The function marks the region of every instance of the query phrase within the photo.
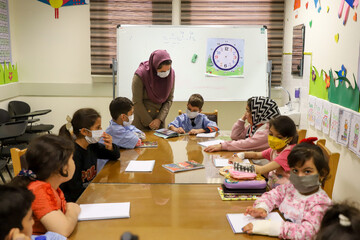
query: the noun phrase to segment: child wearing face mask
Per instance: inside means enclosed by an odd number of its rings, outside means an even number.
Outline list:
[[[241,152],[229,159],[229,162],[241,162],[244,158],[255,159],[266,159],[270,161],[270,162],[262,166],[255,166],[255,170],[257,174],[267,175],[269,188],[271,189],[281,184],[287,183],[289,181],[290,173],[290,168],[288,164],[287,158],[293,148],[297,142],[298,137],[296,128],[295,124],[292,119],[286,116],[280,116],[273,119],[269,121],[269,131],[268,140],[269,148],[261,152]]]
[[[25,156],[27,169],[21,170],[19,174],[12,180],[11,185],[21,187],[25,187],[31,191],[35,197],[33,203],[31,204],[32,214],[34,218],[33,233],[37,235],[45,234],[48,230],[62,235],[68,237],[76,227],[80,210],[79,204],[74,203],[70,203],[65,200],[63,192],[59,187],[62,183],[69,181],[73,176],[75,170],[75,166],[73,158],[74,146],[72,141],[56,135],[48,134],[32,140],[27,149]]]
[[[188,101],[186,113],[180,115],[173,121],[168,125],[169,129],[181,134],[184,133],[194,134],[215,132],[219,131],[219,129],[216,124],[216,123],[208,119],[206,115],[201,113],[204,102],[203,97],[199,94],[194,94],[190,96]]]
[[[287,221],[283,222],[279,222],[266,220],[256,220],[243,227],[243,232],[265,235],[276,236],[283,239],[313,239],[320,227],[321,222],[325,212],[331,204],[331,200],[327,195],[325,191],[321,189],[321,185],[325,180],[329,172],[329,167],[320,148],[312,143],[302,142],[293,148],[288,157],[288,163],[291,169],[290,176],[290,183],[281,185],[270,191],[263,194],[260,198],[256,200],[253,206],[246,209],[245,215],[250,215],[256,218],[265,218],[269,212],[277,207]]]
[[[67,201],[75,202],[82,193],[97,174],[97,159],[117,160],[120,156],[119,148],[114,144],[112,142],[112,137],[101,129],[101,116],[96,110],[89,108],[78,109],[74,114],[73,118],[67,117],[67,124],[66,124],[60,128],[59,135],[65,136],[71,139],[75,139],[75,149],[73,158],[75,162],[76,168],[73,178],[60,186],[64,193]],[[103,145],[98,141],[102,138],[103,140]]]
[[[134,126],[131,125],[134,118],[134,109],[133,104],[128,98],[124,97],[120,97],[113,99],[109,106],[110,113],[112,117],[109,127],[106,129],[106,133],[112,136],[113,142],[115,144],[121,148],[132,149],[142,144],[142,139],[145,139],[145,134]]]

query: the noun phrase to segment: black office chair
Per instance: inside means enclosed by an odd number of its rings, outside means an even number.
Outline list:
[[[29,120],[30,125],[27,127],[26,132],[31,133],[37,133],[46,132],[50,133],[50,132],[54,127],[54,125],[50,124],[42,124],[34,125],[33,123],[39,119],[34,119],[35,116],[39,116],[44,115],[52,111],[50,109],[40,110],[32,112],[30,107],[26,102],[20,101],[10,101],[8,105],[8,110],[12,118],[16,120],[16,121],[21,120]]]

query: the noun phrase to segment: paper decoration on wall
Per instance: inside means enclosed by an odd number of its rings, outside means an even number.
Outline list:
[[[322,12],[321,11],[321,5],[318,9],[318,13]]]
[[[339,122],[339,111],[340,109],[338,105],[332,104],[331,109],[330,127],[330,135],[329,133],[330,138],[336,141],[338,136]]]
[[[18,77],[17,64],[16,66],[9,64],[4,63],[4,82],[5,84],[9,83],[18,82]]]
[[[353,77],[353,81],[355,86],[353,89],[352,85],[346,76],[346,71],[341,70],[343,71],[341,73],[336,71],[335,72],[338,76],[338,78],[334,78],[332,70],[329,71],[330,81],[330,86],[328,89],[328,98],[330,102],[349,108],[357,112],[358,112],[359,108],[359,103],[360,95],[358,86],[354,74]],[[336,87],[335,81],[339,81],[339,82],[338,86]],[[341,80],[343,81],[341,83],[340,80]],[[348,84],[348,87],[345,85]],[[345,74],[345,77],[341,77],[344,76]]]
[[[349,14],[350,10],[350,6],[352,8],[354,8],[354,0],[341,0],[340,9],[339,7],[338,16],[340,19],[342,16],[344,5],[345,7],[345,14],[343,22],[343,25],[345,25],[347,21]]]
[[[327,13],[329,13],[329,11],[330,7],[328,5],[327,7]]]
[[[325,76],[324,75],[325,79],[324,79],[326,86],[324,87],[329,88],[330,86],[330,77],[324,70],[324,74]]]
[[[309,2],[306,2],[306,9],[308,9],[308,6]]]
[[[312,26],[312,19],[309,23],[310,29]]]
[[[326,83],[324,80],[325,72],[326,71],[322,70],[320,76],[315,66],[313,66],[311,79],[309,85],[309,94],[325,100],[328,100],[328,90],[326,87]]]
[[[322,120],[322,132],[326,134],[329,134],[330,128],[330,124],[331,114],[332,104],[328,101],[323,101],[322,106],[321,116]]]
[[[314,0],[315,6],[316,9],[317,7],[317,3],[318,5],[319,0]]]
[[[4,77],[5,75],[4,70],[2,65],[0,63],[0,85],[1,85],[5,84]]]
[[[355,153],[357,153],[360,146],[359,141],[360,123],[360,114],[356,113],[353,113],[352,115],[350,131],[349,138],[349,149]]]
[[[88,0],[38,0],[38,1],[49,5],[55,9],[55,19],[58,19],[59,17],[59,8],[65,6],[83,5],[88,4]]]
[[[347,146],[349,141],[349,137],[351,120],[351,116],[352,116],[351,112],[341,108],[339,111],[339,119],[340,117],[339,124],[339,131],[338,135],[337,142],[342,145]]]
[[[244,39],[238,39],[216,38],[209,38],[207,42],[207,54],[206,71],[206,75],[217,76],[221,76],[240,77],[244,76]]]
[[[360,41],[359,43],[359,49],[358,64],[358,68],[357,83],[359,87],[360,84]]]
[[[309,125],[314,126],[315,124],[315,113],[314,115],[315,107],[316,97],[309,95],[308,100],[308,105],[309,103],[308,110],[308,119]]]
[[[355,11],[353,18],[354,21],[357,22],[357,13]]]
[[[339,34],[338,32],[335,36],[335,42],[338,43],[339,39]]]
[[[298,18],[298,10],[301,6],[301,0],[294,0],[294,4],[295,18]]]
[[[6,62],[10,62],[12,61],[11,56],[11,51],[10,34],[9,21],[8,0],[0,0],[0,63],[6,61]]]
[[[315,128],[318,130],[322,130],[322,110],[323,100],[319,98],[316,98],[315,103],[314,117],[315,119]]]

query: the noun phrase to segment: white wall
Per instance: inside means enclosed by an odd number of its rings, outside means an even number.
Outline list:
[[[359,7],[356,11],[351,8],[347,25],[343,27],[342,20],[337,17],[337,14],[340,3],[339,1],[321,1],[322,5],[322,10],[319,14],[314,6],[314,1],[309,1],[309,6],[307,11],[305,5],[306,1],[301,1],[302,5],[299,11],[299,16],[297,20],[293,11],[293,1],[286,1],[285,19],[284,46],[284,53],[292,52],[292,30],[293,26],[303,23],[306,27],[305,34],[305,52],[312,52],[312,63],[319,71],[323,68],[326,72],[331,68],[338,71],[343,63],[347,69],[348,76],[357,75],[358,51],[360,40],[360,21],[354,22],[352,18],[355,11],[359,12]],[[301,100],[302,110],[301,126],[308,129],[307,136],[316,136],[327,140],[326,145],[331,151],[340,153],[340,160],[333,193],[333,200],[340,201],[347,199],[360,202],[360,174],[360,159],[345,147],[341,146],[329,138],[328,135],[324,134],[310,126],[307,126],[307,120],[304,116],[307,112],[307,96],[302,96]],[[283,60],[283,85],[293,94],[294,88],[299,86],[303,87],[302,92],[308,95],[310,74],[304,71],[304,78],[292,76],[289,71],[291,61],[287,55]],[[335,43],[334,37],[336,33],[340,33],[340,39],[338,44]],[[312,19],[312,28],[309,27],[309,23]],[[328,5],[330,9],[329,13],[326,12]]]

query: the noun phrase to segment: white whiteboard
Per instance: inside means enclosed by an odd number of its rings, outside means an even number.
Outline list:
[[[175,86],[174,101],[187,101],[190,95],[195,93],[199,93],[203,96],[205,101],[244,101],[253,96],[268,96],[267,51],[267,30],[262,26],[176,26],[138,25],[123,25],[117,27],[117,59],[118,63],[117,74],[117,96],[132,98],[132,91],[131,87],[133,75],[141,62],[148,60],[150,55],[154,50],[161,49],[167,50],[170,55],[173,62],[172,66],[175,71]],[[244,77],[220,77],[206,76],[207,46],[207,40],[210,38],[219,38],[244,39]],[[194,54],[198,54],[197,61],[193,64],[191,60]]]

